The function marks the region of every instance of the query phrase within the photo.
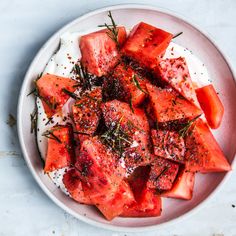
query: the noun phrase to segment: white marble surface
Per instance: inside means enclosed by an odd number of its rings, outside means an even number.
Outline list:
[[[145,233],[119,233],[96,228],[75,219],[56,206],[40,189],[29,172],[21,153],[17,138],[16,127],[10,127],[6,122],[10,113],[16,116],[16,109],[19,91],[25,73],[33,57],[48,37],[66,23],[86,12],[105,6],[128,2],[123,0],[106,0],[102,1],[96,0],[68,0],[64,1],[56,0],[0,0],[0,76],[1,80],[0,91],[0,205],[0,235],[12,236],[17,235],[27,236],[40,235],[88,236],[92,235],[105,236],[141,236]],[[209,32],[221,49],[228,57],[234,69],[236,65],[236,0],[205,0],[145,1],[129,1],[129,3],[147,3],[170,9],[187,18],[203,29]],[[146,236],[166,236],[183,235],[190,236],[195,235],[224,236],[236,235],[236,208],[232,208],[232,204],[236,205],[236,173],[234,172],[229,180],[215,197],[209,201],[205,207],[189,218],[173,226],[156,231],[146,232]]]

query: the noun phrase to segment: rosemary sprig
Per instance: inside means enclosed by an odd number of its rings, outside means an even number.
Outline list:
[[[177,33],[176,35],[174,35],[172,39],[173,39],[183,34],[183,32],[181,32]]]
[[[158,120],[156,120],[155,125],[156,130],[159,130],[159,124]]]
[[[196,117],[189,121],[184,124],[183,128],[181,128],[178,132],[180,136],[181,137],[185,137],[187,134],[189,130],[192,125],[201,115],[201,114],[197,116]]]
[[[149,94],[144,90],[142,89],[136,77],[136,75],[133,75],[132,78],[132,80],[135,86],[141,91],[146,94]]]
[[[52,117],[49,117],[47,122],[44,124],[47,125],[50,123],[52,123],[50,122],[54,120],[53,119]]]
[[[32,91],[28,94],[26,95],[29,96],[32,94],[36,95],[37,94],[38,95],[39,94],[38,91],[36,84],[37,81],[41,78],[43,73],[41,72],[42,73],[38,74],[37,78],[33,81],[34,83],[34,87]]]
[[[58,143],[62,143],[60,139],[55,135],[54,136],[53,131],[49,130],[45,131],[43,134],[42,132],[42,136],[46,137],[50,139],[52,139],[58,142]]]
[[[101,78],[99,78],[89,73],[86,68],[82,65],[80,61],[74,66],[73,71],[76,76],[78,81],[79,81],[77,85],[73,86],[76,87],[81,87],[81,91],[83,92],[87,90],[91,90],[94,85],[97,85],[102,81]]]
[[[108,12],[108,17],[110,18],[111,22],[111,24],[104,23],[104,25],[99,25],[99,27],[106,27],[108,31],[107,34],[115,43],[117,47],[118,51],[120,49],[120,45],[118,39],[118,31],[117,26],[115,22],[111,13],[111,11]]]
[[[134,112],[132,100],[132,98],[130,98],[129,103],[130,108],[132,112],[133,114]]]
[[[35,106],[35,107],[33,111],[30,115],[31,124],[31,128],[30,132],[33,133],[35,133],[35,136],[37,132],[37,128],[38,112],[38,108],[36,103]]]
[[[79,82],[77,86],[78,87],[82,87],[82,89],[83,91],[89,89],[90,91],[92,86],[91,81],[91,76],[88,72],[87,69],[83,67],[83,66],[79,61],[78,64],[75,65],[73,71],[74,69],[74,72],[77,76],[78,80],[79,78]]]
[[[76,100],[79,99],[78,95],[74,94],[76,93],[71,92],[68,90],[64,88],[61,90],[66,94],[70,96],[72,98]]]
[[[124,148],[128,146],[126,145],[131,145],[130,137],[121,129],[121,121],[123,117],[121,117],[121,118],[117,124],[109,129],[104,133],[100,136],[102,141],[111,148],[115,151],[119,153],[120,157],[121,157],[124,151]]]

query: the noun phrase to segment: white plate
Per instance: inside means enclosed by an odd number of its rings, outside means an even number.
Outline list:
[[[173,33],[184,32],[181,36],[176,39],[176,42],[188,48],[203,61],[207,67],[213,83],[220,96],[225,108],[225,113],[222,125],[214,134],[230,163],[232,164],[236,153],[236,124],[235,120],[236,114],[236,89],[234,77],[229,65],[225,58],[219,50],[206,35],[186,21],[172,14],[154,7],[142,5],[118,5],[97,10],[78,18],[64,27],[53,35],[40,50],[31,64],[28,70],[23,83],[20,94],[18,108],[18,132],[22,151],[29,168],[37,182],[44,191],[56,204],[75,217],[87,223],[108,229],[123,231],[140,231],[162,227],[184,218],[198,208],[202,207],[204,202],[223,184],[230,173],[225,173],[201,175],[197,175],[193,198],[191,201],[171,200],[164,201],[163,212],[162,217],[142,218],[117,218],[110,222],[106,221],[102,215],[92,207],[78,204],[64,194],[60,189],[56,188],[47,175],[44,175],[42,166],[35,142],[34,135],[30,134],[30,114],[34,107],[34,100],[32,96],[26,96],[32,89],[32,82],[43,69],[51,56],[58,49],[60,36],[65,32],[70,31],[81,31],[96,27],[98,25],[107,22],[107,11],[111,10],[116,22],[129,28],[141,21],[146,22]]]

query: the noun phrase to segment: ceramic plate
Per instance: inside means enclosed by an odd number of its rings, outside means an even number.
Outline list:
[[[80,205],[68,197],[52,183],[48,176],[44,174],[42,165],[35,142],[34,135],[30,133],[30,114],[34,107],[34,101],[33,96],[26,96],[32,90],[32,82],[43,70],[50,57],[55,53],[59,46],[60,36],[65,32],[83,31],[94,27],[107,21],[107,11],[111,10],[114,18],[119,25],[123,25],[130,28],[142,20],[172,33],[185,32],[175,40],[179,44],[189,49],[205,63],[213,83],[220,96],[225,108],[225,113],[222,125],[214,134],[230,163],[232,164],[235,156],[236,150],[235,142],[236,138],[236,124],[235,120],[236,114],[236,89],[234,77],[229,65],[220,51],[210,39],[193,25],[169,12],[163,11],[154,7],[142,5],[118,5],[97,10],[80,17],[62,28],[51,37],[40,50],[33,61],[28,70],[23,83],[20,94],[18,108],[18,132],[22,150],[26,161],[34,177],[40,186],[44,191],[56,204],[75,217],[87,223],[108,229],[128,231],[140,231],[148,229],[162,227],[181,219],[203,206],[203,202],[215,193],[215,190],[220,188],[230,173],[209,174],[205,175],[198,174],[196,180],[193,199],[191,201],[171,200],[164,200],[163,205],[163,213],[161,217],[143,218],[117,218],[110,222],[106,221],[102,215],[92,207],[84,205]]]

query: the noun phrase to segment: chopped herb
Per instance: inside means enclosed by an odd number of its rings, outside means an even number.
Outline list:
[[[47,125],[54,119],[51,117],[49,119],[48,117],[48,121],[44,124]]]
[[[149,94],[144,90],[142,89],[138,81],[139,80],[137,80],[135,75],[133,75],[132,78],[132,80],[136,87],[141,91],[146,94]]]
[[[37,128],[38,112],[38,108],[36,104],[35,103],[35,107],[33,111],[30,115],[31,123],[31,133],[35,133],[35,136],[37,132]]]
[[[133,127],[134,128],[142,132],[146,132],[144,130],[140,128],[135,125],[129,120],[127,122],[127,126],[130,132],[132,132]]]
[[[173,99],[171,100],[172,106],[175,106],[177,104],[175,99]]]
[[[55,97],[53,97],[53,101],[52,102],[47,100],[43,97],[39,96],[39,98],[43,100],[49,107],[51,110],[55,110],[57,108],[58,104],[55,99]]]
[[[36,96],[37,95],[38,96],[39,95],[38,90],[36,84],[37,81],[41,78],[43,73],[41,72],[42,73],[38,74],[37,78],[32,82],[34,82],[34,86],[35,86],[33,90],[28,94],[26,95],[28,96],[32,94],[34,94]]]
[[[201,115],[201,114],[197,116],[196,117],[189,121],[182,125],[184,126],[178,131],[180,132],[178,132],[181,137],[185,137],[187,134],[189,130],[192,125]]]
[[[177,33],[176,35],[174,35],[172,39],[173,39],[183,34],[183,32],[181,32]]]
[[[79,104],[74,104],[74,106],[81,108],[85,105],[82,103]]]
[[[156,130],[160,129],[159,128],[159,124],[157,119],[155,125],[156,123]]]
[[[62,143],[60,139],[55,135],[54,136],[53,131],[48,130],[46,131],[41,135],[50,139],[52,139],[60,143]]]
[[[128,146],[126,145],[131,145],[130,137],[121,129],[121,125],[120,124],[123,117],[121,117],[121,118],[117,124],[115,124],[117,125],[112,127],[100,136],[103,142],[115,151],[119,153],[120,157],[121,157],[124,151],[124,148]]]
[[[132,98],[130,98],[129,103],[129,105],[131,109],[132,113],[134,113],[133,105],[132,100]]]
[[[102,79],[95,76],[89,73],[85,67],[84,68],[80,61],[74,66],[73,71],[76,76],[77,76],[78,84],[74,85],[74,87],[81,87],[81,91],[83,92],[87,90],[91,90],[94,85],[101,85],[98,83],[101,83]]]
[[[61,90],[72,98],[76,100],[79,99],[78,95],[74,94],[76,93],[71,92],[68,90],[64,88]]]
[[[11,114],[10,113],[8,119],[6,123],[11,127],[12,127],[16,124],[16,120],[14,116]]]
[[[118,31],[117,26],[112,16],[111,11],[108,12],[108,17],[110,18],[111,22],[111,24],[104,23],[104,25],[99,25],[99,27],[106,27],[108,31],[107,34],[116,44],[118,50],[120,49],[120,45],[118,39]]]

